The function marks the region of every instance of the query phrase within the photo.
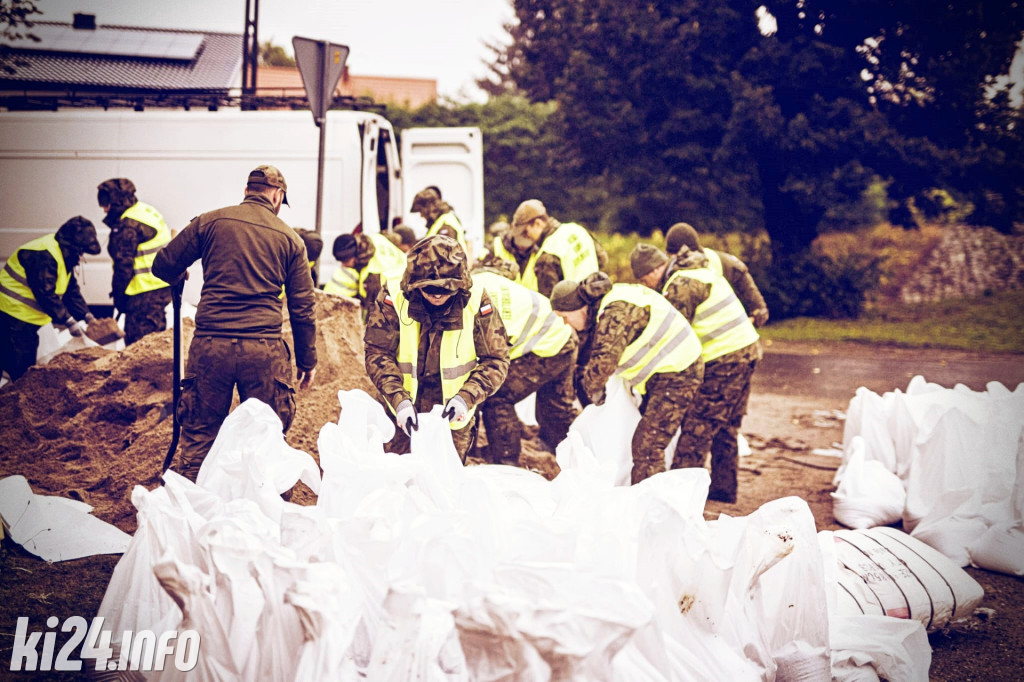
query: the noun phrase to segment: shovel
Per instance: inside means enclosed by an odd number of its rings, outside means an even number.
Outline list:
[[[163,463],[162,474],[167,471],[171,463],[178,444],[180,433],[180,424],[177,414],[177,408],[180,397],[181,369],[182,357],[181,328],[181,311],[184,280],[171,286],[173,318],[173,344],[172,399],[170,410],[173,421],[171,442]]]

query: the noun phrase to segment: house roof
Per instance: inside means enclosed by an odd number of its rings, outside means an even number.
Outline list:
[[[378,102],[396,104],[414,108],[436,101],[438,96],[436,79],[431,79],[400,77],[364,76],[350,74],[346,68],[335,89],[335,95],[345,97],[368,97]],[[304,96],[305,92],[302,79],[296,67],[280,66],[261,66],[257,70],[257,88],[267,93]]]
[[[160,29],[105,25],[92,29],[75,29],[70,23],[33,22],[33,26],[25,32],[37,34],[41,41],[0,39],[9,46],[11,52],[22,64],[14,64],[15,74],[0,73],[0,88],[20,90],[47,87],[144,92],[223,91],[240,85],[243,39],[241,34]]]

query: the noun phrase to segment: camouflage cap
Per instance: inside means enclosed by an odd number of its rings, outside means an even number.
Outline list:
[[[100,206],[119,206],[128,207],[136,202],[136,188],[134,184],[130,179],[124,178],[113,178],[103,181],[97,188],[97,201]]]
[[[443,288],[453,293],[462,290],[468,291],[472,285],[465,251],[455,239],[441,234],[422,239],[414,245],[407,255],[407,266],[401,281],[401,289],[407,294],[414,290],[430,286]]]
[[[691,251],[701,251],[697,231],[688,223],[681,222],[672,225],[666,234],[666,250],[668,254],[677,255],[684,245]]]
[[[314,231],[297,227],[294,230],[302,240],[306,248],[308,259],[314,261],[320,257],[323,247],[323,241],[321,236]]]
[[[441,197],[439,191],[435,187],[431,186],[420,191],[415,196],[410,211],[416,212],[430,208],[435,203],[440,201]]]
[[[251,171],[248,177],[247,185],[252,186],[261,186],[277,188],[285,192],[283,203],[290,206],[287,197],[287,185],[283,175],[275,166],[264,164],[257,167]]]
[[[538,218],[547,218],[547,212],[543,203],[535,199],[531,199],[523,202],[518,206],[513,216],[512,227],[520,227]]]
[[[489,271],[502,276],[510,280],[515,281],[520,272],[518,264],[514,262],[495,256],[492,254],[487,254],[476,262],[473,268],[473,272],[482,271]]]
[[[92,222],[83,216],[76,216],[65,222],[56,232],[57,239],[71,246],[80,252],[97,255],[101,252],[96,230]]]
[[[577,310],[586,306],[587,302],[583,300],[579,290],[579,283],[573,280],[563,280],[555,284],[550,297],[552,309],[556,311],[569,312]]]
[[[636,245],[630,254],[630,263],[633,275],[638,281],[662,265],[667,264],[669,260],[667,255],[660,249],[649,244],[641,243]]]

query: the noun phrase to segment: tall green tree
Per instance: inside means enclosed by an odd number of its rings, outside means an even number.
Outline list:
[[[966,195],[991,196],[993,182],[967,170],[988,170],[1015,145],[1021,130],[1006,127],[1005,107],[989,97],[993,77],[1006,72],[1024,26],[1024,16],[1016,2],[991,3],[984,0],[939,4],[926,0],[775,0],[746,0],[724,3],[672,0],[623,3],[613,0],[514,0],[518,23],[511,27],[512,43],[493,67],[499,83],[510,80],[536,101],[557,100],[559,117],[584,172],[607,179],[607,185],[633,198],[635,212],[660,225],[694,216],[704,229],[764,222],[778,258],[806,251],[827,211],[837,203],[859,201],[864,190],[879,177],[886,181],[895,207],[935,186],[947,186]],[[1016,216],[1004,186],[995,202]]]

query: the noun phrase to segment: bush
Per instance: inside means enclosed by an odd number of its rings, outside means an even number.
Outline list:
[[[868,292],[878,284],[881,258],[864,254],[850,254],[840,257],[808,253],[792,257],[780,263],[772,263],[758,282],[774,321],[795,317],[824,317],[832,319],[857,318],[863,311]]]

